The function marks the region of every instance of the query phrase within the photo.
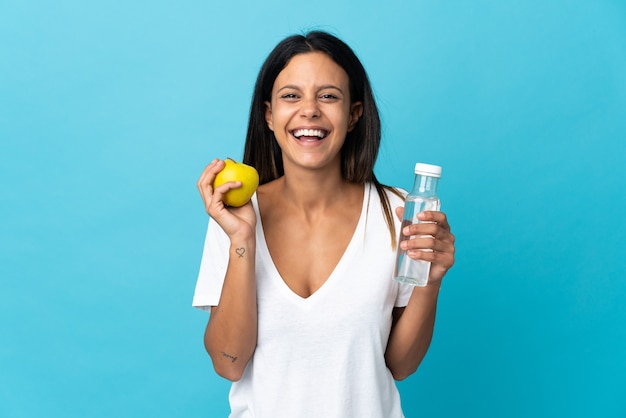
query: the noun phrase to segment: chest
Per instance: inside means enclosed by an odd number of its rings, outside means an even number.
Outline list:
[[[358,213],[351,217],[329,217],[310,224],[286,219],[276,222],[266,235],[266,244],[272,260],[280,276],[285,283],[294,293],[303,298],[307,298],[321,288],[331,275],[348,249],[355,234],[359,218]]]
[[[259,346],[269,347],[275,344],[291,344],[296,336],[301,336],[310,342],[315,341],[326,342],[330,335],[342,335],[341,342],[352,341],[356,344],[364,338],[372,338],[385,342],[389,332],[392,310],[398,295],[398,285],[391,279],[395,253],[389,246],[387,232],[379,238],[363,228],[358,227],[343,255],[319,288],[310,294],[299,294],[297,284],[283,279],[282,275],[265,245],[258,246],[257,267],[257,294],[259,321]],[[304,263],[311,266],[310,271],[303,270],[298,272],[305,279],[319,271],[314,264]],[[312,254],[320,249],[311,249]]]

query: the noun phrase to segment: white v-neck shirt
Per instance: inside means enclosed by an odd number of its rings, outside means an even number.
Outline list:
[[[257,215],[256,242],[256,270],[258,313],[258,336],[256,349],[240,381],[233,383],[230,392],[231,418],[347,418],[352,417],[403,418],[398,390],[383,357],[389,337],[393,306],[406,306],[412,290],[411,286],[401,285],[392,279],[395,255],[390,243],[390,236],[376,189],[366,183],[361,214],[352,238],[336,267],[323,285],[308,298],[303,298],[292,291],[283,280],[272,260],[266,243],[255,195],[252,202]],[[218,304],[228,261],[229,239],[216,222],[210,220],[192,306],[206,310]],[[392,208],[403,205],[402,199],[388,192]],[[401,224],[395,217],[396,231]]]

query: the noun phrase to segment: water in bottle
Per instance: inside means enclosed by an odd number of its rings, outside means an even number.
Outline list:
[[[417,219],[417,214],[424,211],[440,211],[440,201],[436,194],[438,181],[441,175],[441,167],[429,164],[417,163],[415,167],[415,179],[413,189],[407,196],[405,201],[404,212],[399,241],[408,240],[411,236],[405,236],[402,231],[407,225],[423,222]],[[430,263],[422,260],[415,260],[409,257],[398,245],[398,249],[394,279],[399,282],[416,286],[426,286],[428,282],[428,278],[430,270]]]

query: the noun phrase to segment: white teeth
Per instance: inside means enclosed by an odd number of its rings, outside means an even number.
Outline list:
[[[302,136],[324,138],[326,135],[325,131],[324,131],[317,129],[298,129],[293,132],[293,135],[298,138]]]

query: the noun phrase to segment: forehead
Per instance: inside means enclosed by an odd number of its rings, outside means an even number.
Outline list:
[[[349,77],[342,67],[340,66],[326,54],[322,52],[310,52],[296,55],[292,57],[285,67],[278,75],[274,84],[275,88],[283,84],[287,84],[304,85],[312,83],[316,84],[330,84],[345,88],[349,82]]]

